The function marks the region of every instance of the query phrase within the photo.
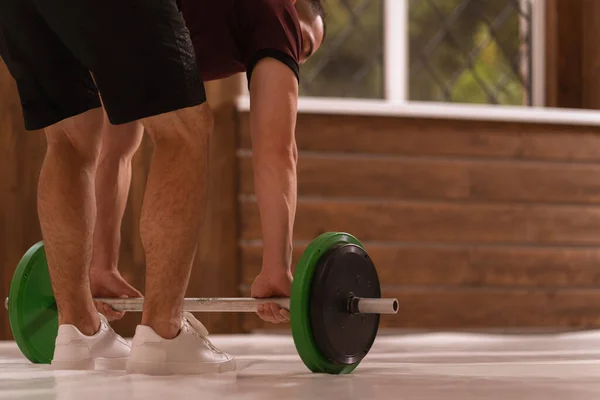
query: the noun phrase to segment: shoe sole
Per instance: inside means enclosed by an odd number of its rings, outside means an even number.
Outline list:
[[[51,361],[51,369],[56,370],[125,370],[128,358],[103,358],[79,360],[59,361]]]
[[[223,373],[235,371],[237,369],[235,358],[228,361],[219,363],[210,362],[157,362],[135,361],[130,360],[127,362],[126,371],[127,374],[162,375],[194,375],[214,373]]]

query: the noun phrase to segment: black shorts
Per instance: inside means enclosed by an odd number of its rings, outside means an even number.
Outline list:
[[[0,0],[0,55],[17,83],[23,111],[26,129],[31,130],[43,128],[101,105],[99,93],[111,123],[120,124],[201,104],[207,100],[189,33],[175,0]]]

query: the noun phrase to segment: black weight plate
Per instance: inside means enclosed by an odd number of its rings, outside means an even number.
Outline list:
[[[311,293],[311,310],[310,314],[311,326],[315,342],[324,356],[332,362],[339,365],[351,365],[359,363],[366,355],[372,346],[377,335],[380,318],[379,314],[357,315],[349,313],[349,299],[354,296],[366,298],[381,298],[381,292],[378,274],[372,261],[364,249],[354,244],[344,244],[329,250],[318,262],[312,284]]]

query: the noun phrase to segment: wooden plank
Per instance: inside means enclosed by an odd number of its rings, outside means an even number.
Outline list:
[[[551,125],[545,124],[471,121],[417,118],[340,115],[318,115],[301,113],[298,117],[296,134],[299,151],[311,151],[345,153],[362,153],[384,155],[402,155],[472,157],[539,160],[578,161],[600,161],[600,128],[596,127]],[[239,148],[250,149],[248,113],[241,113],[239,122],[240,138]]]
[[[582,108],[595,110],[600,109],[600,81],[598,78],[598,71],[600,67],[600,43],[593,37],[597,35],[597,27],[600,22],[600,2],[593,0],[583,0],[583,12],[580,17],[582,21],[581,26],[581,47],[582,69],[579,75],[582,82]]]
[[[557,44],[559,37],[558,25],[559,15],[557,7],[559,0],[545,0],[545,14],[544,18],[545,30],[544,46],[545,54],[545,61],[544,65],[545,69],[545,104],[548,107],[558,107],[560,99],[559,96],[559,64],[561,52],[558,48]]]
[[[600,286],[600,249],[594,248],[523,248],[507,246],[496,247],[434,246],[411,244],[384,245],[367,243],[363,243],[375,265],[382,285],[451,286],[473,287],[477,286],[498,287],[562,287],[595,288]],[[261,268],[262,248],[259,244],[242,244],[240,248],[241,256],[242,283],[250,286]],[[296,244],[293,253],[293,262],[294,270],[302,252],[306,249],[306,244]]]
[[[468,168],[470,187],[469,200],[484,201],[490,200],[497,201],[534,202],[564,204],[574,203],[585,204],[600,204],[600,182],[597,178],[600,174],[600,165],[554,164],[495,163],[482,163],[476,164],[472,163]]]
[[[313,200],[301,198],[298,202],[294,240],[311,240],[325,231],[342,231],[351,232],[364,241],[402,242],[489,243],[510,243],[568,245],[600,245],[600,208],[591,206],[561,206],[486,204],[460,204],[429,202],[376,202]],[[261,240],[261,231],[259,213],[255,200],[248,199],[241,202],[241,237],[245,240]]]
[[[596,328],[600,326],[600,290],[473,290],[461,289],[431,290],[425,289],[403,290],[390,288],[384,290],[383,296],[398,298],[400,305],[399,313],[395,315],[385,315],[381,317],[380,328],[439,329],[517,328]],[[283,329],[289,329],[289,324],[273,324],[263,323],[256,315],[244,314],[243,319],[244,331]]]
[[[547,55],[546,101],[549,107],[583,108],[583,93],[585,82],[582,78],[583,64],[583,21],[584,5],[582,0],[547,0],[546,9],[546,47]]]
[[[600,4],[594,0],[546,0],[546,41],[545,45],[546,55],[546,105],[550,107],[562,107],[580,109],[600,109],[599,83],[597,78],[597,72],[600,64],[599,47],[598,41],[594,39],[597,24],[600,20]]]
[[[344,157],[333,157],[325,154],[305,155],[300,153],[298,167],[298,190],[301,195],[306,196],[389,198],[422,198],[463,199],[469,196],[469,171],[465,163],[433,160],[427,161],[417,160]],[[254,194],[252,162],[250,153],[240,156],[240,193],[245,194]]]
[[[46,146],[45,136],[39,131],[31,132],[25,130],[20,101],[15,83],[5,66],[0,59],[0,137],[0,209],[0,228],[3,236],[0,242],[0,253],[2,257],[3,268],[0,268],[0,298],[3,302],[8,293],[13,274],[21,257],[33,244],[41,239],[40,227],[37,215],[37,184],[40,168],[45,154]],[[12,338],[6,310],[0,305],[0,320],[4,321],[0,326],[0,340]]]
[[[393,158],[345,156],[335,156],[323,153],[300,153],[298,168],[298,192],[304,196],[382,199],[434,199],[484,201],[495,200],[518,202],[571,203],[600,204],[600,165],[562,164],[527,162],[511,162],[442,160],[434,158],[398,157]],[[240,193],[245,194],[254,194],[251,153],[246,152],[239,154],[240,172]]]
[[[0,59],[0,112],[0,172],[2,176],[0,183],[0,225],[2,236],[0,243],[0,252],[3,266],[0,270],[0,299],[3,300],[8,293],[11,279],[20,257],[19,252],[22,248],[19,243],[22,236],[22,232],[25,228],[19,221],[19,211],[18,190],[19,186],[30,183],[18,181],[18,161],[16,157],[16,145],[18,138],[28,134],[24,130],[20,111],[16,86],[5,65]],[[8,319],[8,314],[4,307],[0,305],[0,340],[12,339]]]

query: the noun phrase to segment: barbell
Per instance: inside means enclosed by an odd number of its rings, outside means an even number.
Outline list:
[[[362,244],[351,234],[339,232],[329,232],[320,235],[310,243],[302,255],[295,270],[290,298],[255,299],[251,298],[185,298],[183,307],[186,312],[256,312],[261,304],[274,302],[290,311],[292,336],[299,356],[308,369],[314,373],[347,374],[353,371],[369,352],[376,338],[381,314],[396,314],[398,310],[398,300],[381,298],[380,282],[374,264]],[[8,297],[5,302],[14,339],[23,355],[33,363],[48,364],[52,360],[58,328],[58,312],[52,289],[43,242],[38,242],[27,251],[20,261],[13,276]],[[96,298],[118,311],[143,311],[143,298],[116,299]]]

